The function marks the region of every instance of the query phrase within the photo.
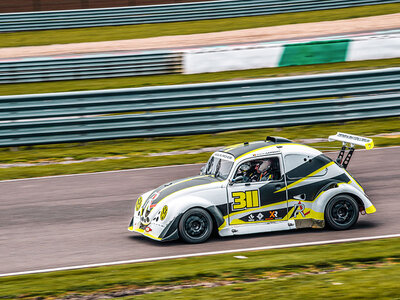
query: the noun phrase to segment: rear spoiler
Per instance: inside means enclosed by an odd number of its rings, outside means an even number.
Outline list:
[[[336,160],[337,163],[342,165],[342,167],[346,169],[352,156],[355,149],[355,145],[364,146],[368,151],[374,148],[374,144],[372,139],[354,135],[339,132],[335,135],[329,136],[328,141],[342,141],[342,148]],[[347,148],[349,151],[345,159],[343,160],[344,155]]]

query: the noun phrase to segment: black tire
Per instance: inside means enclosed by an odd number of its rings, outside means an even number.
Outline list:
[[[353,226],[357,222],[359,215],[359,210],[357,202],[351,196],[347,195],[337,195],[330,200],[327,205],[325,211],[325,219],[328,226],[335,230],[344,230],[349,228]]]
[[[210,236],[213,230],[213,221],[209,213],[203,209],[199,208],[192,208],[185,212],[182,216],[179,223],[178,227],[180,236],[185,242],[190,243],[201,243],[206,241]]]

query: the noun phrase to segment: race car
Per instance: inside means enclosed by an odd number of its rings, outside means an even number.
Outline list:
[[[213,232],[217,232],[220,237],[303,228],[322,228],[326,225],[335,230],[344,230],[353,226],[358,221],[359,213],[373,214],[376,210],[361,186],[346,169],[356,145],[362,145],[368,150],[373,148],[373,141],[367,138],[338,132],[336,135],[330,136],[329,141],[342,141],[342,147],[337,159],[333,160],[318,150],[308,146],[296,143],[281,137],[267,137],[265,141],[245,142],[224,148],[212,154],[207,163],[201,170],[200,175],[167,183],[140,196],[134,206],[134,212],[128,230],[140,233],[149,238],[160,241],[170,241],[180,238],[189,243],[200,243],[206,241]]]

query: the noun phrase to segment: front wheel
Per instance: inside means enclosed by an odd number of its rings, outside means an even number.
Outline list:
[[[189,243],[201,243],[207,240],[210,236],[212,232],[213,228],[213,222],[211,217],[208,212],[203,209],[199,208],[192,208],[185,212],[181,218],[179,225],[179,229],[180,237],[185,241]]]
[[[347,195],[339,195],[332,198],[327,205],[325,212],[325,219],[329,227],[335,230],[344,230],[349,228],[353,226],[357,221],[359,216],[359,212],[358,205],[355,200],[351,197]]]

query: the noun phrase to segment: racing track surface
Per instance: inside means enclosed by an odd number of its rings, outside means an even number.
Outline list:
[[[198,174],[200,165],[178,166],[117,172],[111,172],[8,181],[0,181],[0,274],[23,271],[144,258],[274,245],[371,236],[400,233],[399,219],[400,213],[400,172],[399,168],[400,156],[400,147],[366,151],[356,151],[348,169],[361,183],[377,208],[377,213],[369,216],[362,216],[354,229],[340,232],[310,229],[225,238],[214,238],[205,244],[189,245],[179,241],[164,243],[155,242],[137,234],[128,232],[127,228],[135,199],[143,192],[170,180]],[[336,153],[331,156],[336,157]]]

